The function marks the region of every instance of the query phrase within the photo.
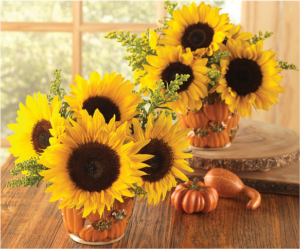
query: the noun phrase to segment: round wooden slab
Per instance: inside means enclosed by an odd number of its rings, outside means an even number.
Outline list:
[[[193,158],[189,159],[190,167],[195,168],[209,169],[216,168],[223,168],[238,171],[245,171],[266,170],[274,168],[278,168],[290,165],[299,161],[299,134],[296,132],[283,127],[272,124],[244,119],[240,119],[240,128],[237,134],[236,140],[232,143],[230,147],[216,150],[199,150],[194,147],[188,150],[192,150]]]

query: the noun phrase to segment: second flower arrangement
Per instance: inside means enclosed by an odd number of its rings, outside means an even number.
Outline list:
[[[263,110],[268,111],[270,106],[278,103],[279,94],[286,91],[280,84],[282,77],[279,73],[284,69],[297,69],[295,65],[276,60],[277,52],[263,49],[263,41],[271,36],[272,32],[261,33],[257,36],[247,32],[241,32],[241,26],[232,24],[227,14],[221,14],[218,7],[213,8],[203,2],[197,6],[194,2],[188,6],[184,6],[180,9],[176,9],[177,4],[165,1],[167,11],[169,16],[159,21],[163,26],[153,31],[148,29],[140,38],[129,32],[109,32],[105,37],[109,39],[118,39],[130,54],[123,58],[128,60],[135,77],[135,84],[140,86],[139,91],[147,96],[150,91],[157,88],[160,80],[164,83],[162,94],[168,87],[168,83],[175,78],[176,74],[184,74],[190,76],[176,91],[180,98],[176,101],[164,105],[177,113],[183,128],[192,128],[188,137],[192,146],[204,148],[212,148],[227,147],[234,141],[238,128],[239,117],[250,116],[252,111],[252,106],[257,110]]]

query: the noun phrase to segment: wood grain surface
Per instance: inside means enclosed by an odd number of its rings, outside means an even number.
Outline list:
[[[171,205],[169,192],[165,201],[154,207],[147,207],[147,203],[135,204],[134,211],[123,238],[120,242],[102,247],[123,248],[161,248],[224,247],[228,248],[232,247],[285,248],[299,248],[299,197],[268,194],[262,194],[261,206],[256,211],[249,211],[245,208],[249,198],[243,196],[232,199],[221,198],[216,209],[210,213],[204,214],[200,213],[189,215],[179,212]],[[50,203],[49,199],[51,195],[44,193],[45,187],[44,183],[38,188],[11,188],[5,187],[7,181],[12,179],[10,172],[15,159],[11,156],[1,168],[1,248],[97,248],[92,246],[83,245],[73,241],[69,237],[62,223],[61,212],[58,208],[58,202]]]
[[[192,147],[193,158],[189,159],[190,166],[193,168],[200,168],[209,169],[222,167],[226,169],[238,171],[252,171],[278,168],[287,166],[299,162],[299,134],[292,130],[273,124],[245,119],[241,119],[239,124],[240,128],[237,134],[236,139],[229,148],[223,148],[215,150],[212,148],[208,150],[200,150]]]

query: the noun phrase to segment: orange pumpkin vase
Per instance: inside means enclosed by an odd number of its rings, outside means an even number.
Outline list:
[[[109,210],[105,209],[101,217],[98,212],[94,213],[90,213],[86,218],[82,218],[84,207],[80,209],[71,208],[73,209],[64,208],[62,209],[63,221],[66,228],[71,238],[77,241],[82,243],[98,245],[112,243],[117,241],[122,238],[126,228],[128,221],[131,216],[134,204],[134,198],[123,197],[124,202],[122,203],[117,200],[115,200],[113,207]]]
[[[193,181],[188,181],[182,184],[180,184],[176,187],[174,192],[172,193],[171,200],[172,203],[175,208],[180,211],[184,211],[189,214],[197,212],[202,212],[206,213],[212,211],[217,207],[218,199],[218,195],[217,191],[213,188],[205,185],[201,182],[199,182],[195,177]]]
[[[218,96],[213,94],[206,99],[205,99],[202,107],[199,111],[193,110],[188,111],[187,115],[183,115],[180,113],[178,113],[178,118],[180,121],[181,129],[190,128],[192,129],[187,138],[190,140],[190,145],[201,148],[220,148],[229,146],[235,139],[239,127],[238,123],[240,117],[237,112],[231,112],[225,102],[222,102]]]

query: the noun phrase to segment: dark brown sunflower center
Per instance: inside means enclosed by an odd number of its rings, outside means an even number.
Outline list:
[[[121,165],[119,156],[115,150],[106,145],[95,142],[88,142],[90,143],[79,145],[79,148],[74,149],[68,160],[67,165],[68,172],[72,180],[79,189],[91,192],[95,191],[99,192],[108,188],[118,179],[120,173],[120,169]]]
[[[98,96],[94,96],[96,97],[91,97],[84,101],[82,109],[86,109],[90,115],[93,115],[96,109],[97,109],[101,112],[105,119],[106,123],[110,123],[109,122],[114,115],[116,116],[116,121],[120,121],[121,119],[121,115],[119,107],[110,99],[108,97]]]
[[[91,161],[86,164],[86,168],[87,174],[94,178],[97,178],[102,175],[103,169],[99,161]]]
[[[165,84],[167,83],[170,84],[170,82],[175,80],[177,74],[181,75],[182,74],[189,74],[190,76],[187,81],[183,82],[183,83],[177,91],[178,92],[186,91],[192,82],[193,82],[194,78],[193,72],[190,66],[185,65],[180,62],[172,62],[174,63],[170,63],[168,67],[165,68],[162,74],[162,79]]]
[[[164,178],[170,171],[172,167],[174,160],[174,156],[172,150],[167,143],[162,140],[156,138],[151,140],[149,144],[144,147],[140,150],[139,154],[149,154],[154,155],[154,157],[144,162],[145,163],[152,167],[148,167],[141,169],[141,170],[145,172],[150,175],[148,175],[142,176],[143,180],[145,181],[152,182],[156,182]]]
[[[228,40],[228,38],[226,36],[225,38],[222,43],[222,44],[226,45]]]
[[[49,140],[52,136],[49,130],[50,129],[52,128],[51,124],[49,121],[42,119],[36,123],[33,129],[31,136],[31,140],[33,144],[34,150],[39,154],[43,153],[43,150],[47,148],[50,144]]]
[[[181,43],[184,48],[190,47],[192,51],[194,51],[200,48],[204,48],[208,47],[211,43],[213,39],[214,34],[214,30],[206,23],[196,23],[198,24],[194,24],[187,27],[181,39]]]
[[[259,65],[255,61],[243,58],[244,59],[238,58],[231,61],[227,72],[225,76],[228,86],[238,93],[237,94],[241,96],[245,96],[250,93],[256,92],[258,90],[262,83],[263,76]]]

